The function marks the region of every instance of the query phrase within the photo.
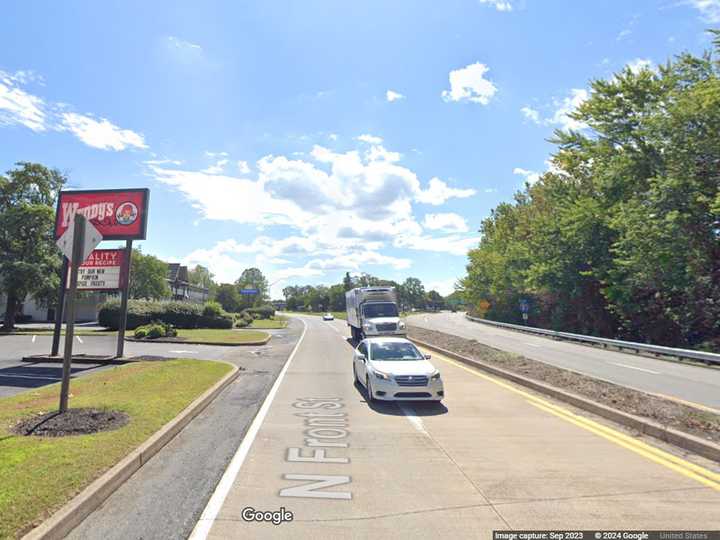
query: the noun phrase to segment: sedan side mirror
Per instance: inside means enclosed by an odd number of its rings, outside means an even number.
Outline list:
[[[357,356],[358,359],[364,362],[366,359],[365,355],[358,353]]]
[[[425,354],[424,357],[426,360],[430,360],[431,359],[431,355],[429,354]]]

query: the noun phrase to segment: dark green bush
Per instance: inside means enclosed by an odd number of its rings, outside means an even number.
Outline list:
[[[178,328],[232,328],[233,320],[227,313],[221,312],[219,316],[204,316],[205,305],[179,302],[160,302],[140,300],[130,300],[128,304],[127,329],[132,330],[138,327],[156,321],[166,323]],[[110,301],[102,305],[99,314],[99,325],[115,330],[119,328],[120,314],[120,301]]]
[[[134,337],[137,339],[141,339],[146,337],[147,335],[147,329],[144,325],[140,327],[136,328],[134,332]]]
[[[173,337],[177,336],[177,330],[172,325],[158,321],[154,321],[149,324],[141,326],[135,329],[134,336],[137,339],[141,339],[145,338],[150,339],[156,339],[162,337]]]
[[[257,307],[249,308],[245,311],[247,312],[255,318],[264,319],[271,319],[275,314],[275,308],[271,305],[265,305]]]

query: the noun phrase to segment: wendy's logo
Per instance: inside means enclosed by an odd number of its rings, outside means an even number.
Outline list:
[[[120,204],[116,211],[116,219],[118,224],[123,225],[130,225],[135,222],[138,216],[138,210],[136,206],[131,202],[125,202]]]

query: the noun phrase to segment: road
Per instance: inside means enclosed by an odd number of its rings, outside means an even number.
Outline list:
[[[244,368],[239,377],[224,390],[212,403],[166,446],[114,493],[78,527],[68,536],[68,540],[123,540],[187,538],[246,432],[256,413],[301,334],[302,324],[298,321],[291,321],[289,328],[275,331],[269,345],[261,347],[212,347],[225,360]],[[202,355],[209,354],[206,348]]]
[[[61,381],[62,367],[60,363],[28,362],[21,362],[22,357],[37,354],[48,354],[51,348],[52,336],[12,335],[0,337],[0,397],[6,397],[23,391]],[[125,342],[125,356],[159,356],[177,358],[197,358],[211,360],[231,358],[239,348],[207,345],[190,345],[179,343],[151,343]],[[115,353],[117,338],[113,336],[75,336],[74,354],[111,355]],[[75,363],[72,370],[73,376],[79,376],[110,367],[106,364]],[[281,337],[282,333],[270,330],[274,335],[269,347],[277,343],[276,335]],[[256,350],[260,347],[240,347],[240,349]],[[60,351],[64,350],[64,338],[61,338]]]
[[[271,538],[314,539],[371,538],[489,538],[495,529],[720,529],[720,473],[704,460],[690,462],[666,453],[607,424],[573,412],[556,403],[436,355],[432,358],[444,377],[447,399],[441,404],[367,404],[364,392],[353,384],[347,328],[343,321],[325,322],[315,317],[302,317],[308,328],[268,396],[195,527],[192,539]],[[244,520],[243,510],[250,507],[261,511],[292,511],[293,521],[279,524]]]
[[[426,328],[478,341],[489,346],[625,386],[664,396],[675,398],[715,409],[720,409],[720,369],[686,364],[591,347],[518,332],[469,321],[460,313],[441,312],[434,314],[418,314],[406,318],[409,324]]]

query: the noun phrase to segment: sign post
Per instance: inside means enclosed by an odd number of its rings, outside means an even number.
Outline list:
[[[119,323],[116,357],[122,358],[124,354],[124,342],[126,329],[128,296],[129,290],[129,283],[132,252],[132,240],[126,240],[126,247],[124,271],[125,272],[123,284],[121,291],[121,315]]]
[[[529,308],[529,303],[527,299],[521,299],[520,302],[520,308],[522,315],[523,321],[527,324]]]
[[[55,313],[55,320],[51,352],[51,356],[57,356],[59,351],[59,343],[64,312],[65,292],[66,289],[65,284],[68,280],[69,275],[68,271],[69,265],[68,259],[63,256],[63,262],[59,292]]]
[[[82,253],[85,238],[86,220],[83,216],[76,216],[74,222],[74,231],[72,242],[71,262],[72,266],[70,273],[70,286],[67,299],[67,319],[64,349],[63,367],[59,408],[61,414],[67,411],[69,394],[69,389],[74,331],[75,307],[75,297],[77,285],[77,280],[78,268],[82,261]]]

